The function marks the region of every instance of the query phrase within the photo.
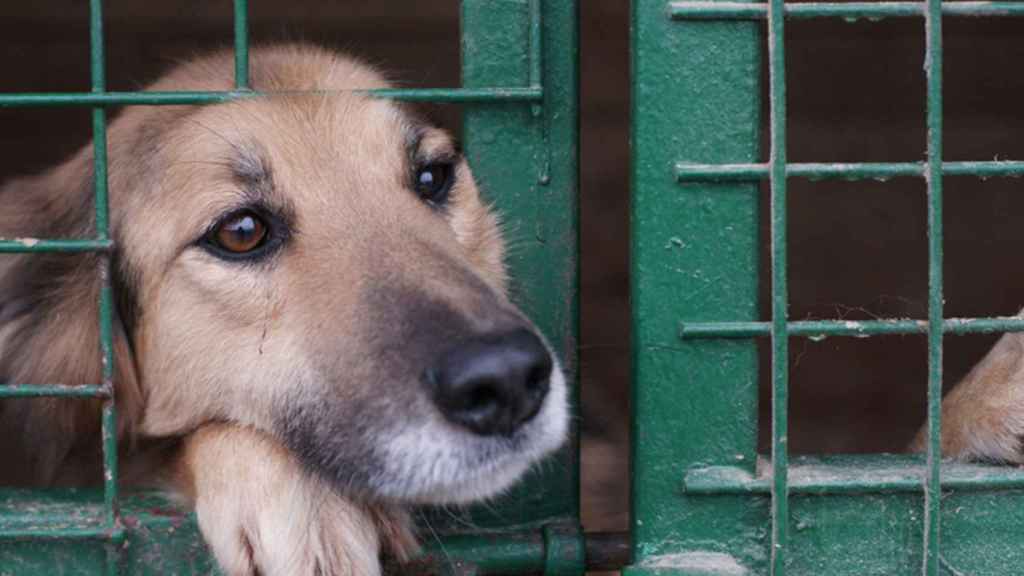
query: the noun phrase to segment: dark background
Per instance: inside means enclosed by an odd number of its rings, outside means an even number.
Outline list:
[[[629,6],[625,0],[581,0],[581,171],[582,303],[581,374],[585,438],[585,523],[592,529],[625,528],[629,381],[628,238],[629,207]],[[924,31],[920,19],[881,22],[795,21],[787,25],[789,159],[808,162],[920,161],[925,153]],[[887,182],[791,182],[789,210],[791,318],[926,318],[928,263],[924,181],[900,179]],[[798,339],[791,344],[791,450],[803,453],[899,451],[924,419],[926,374],[925,338],[892,336],[866,339],[832,338],[820,342]],[[454,0],[423,2],[400,1],[252,0],[252,41],[307,40],[330,45],[367,58],[410,86],[458,86],[458,3]],[[945,160],[1024,159],[1024,20],[960,19],[945,22]],[[1024,305],[1024,273],[1021,268],[1024,192],[1018,179],[946,179],[946,316],[1010,315]],[[231,42],[231,2],[203,0],[110,0],[107,4],[108,83],[111,90],[138,89],[176,61]],[[0,91],[85,91],[89,85],[87,3],[82,0],[38,0],[0,5]],[[89,140],[89,115],[86,109],[0,109],[0,180],[49,167]],[[948,338],[946,360],[947,386],[963,375],[995,340],[987,335]],[[457,107],[439,107],[432,112],[457,130]],[[767,229],[762,218],[762,262],[767,262]],[[762,282],[762,309],[768,311],[767,282]],[[762,440],[767,437],[767,411],[762,411]]]

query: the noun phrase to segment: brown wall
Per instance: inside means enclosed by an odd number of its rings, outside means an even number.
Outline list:
[[[923,25],[918,19],[881,22],[792,22],[787,29],[789,160],[798,162],[923,161],[926,147]],[[927,228],[925,183],[912,178],[885,182],[809,182],[795,179],[791,184],[789,274],[792,318],[925,318],[927,314]],[[791,347],[792,377],[791,449],[798,452],[872,452],[901,450],[925,417],[926,349],[924,337],[884,337],[868,339],[795,340]],[[944,23],[945,160],[1024,159],[1024,74],[1024,20],[993,20],[960,18]],[[945,292],[947,316],[1013,315],[1024,305],[1024,273],[1018,263],[1024,241],[1024,190],[1019,179],[948,178],[945,182]],[[948,337],[945,359],[947,389],[978,360],[995,338],[987,336]],[[762,288],[763,310],[767,310],[768,290]],[[767,409],[767,389],[763,385],[762,406]],[[762,230],[763,247],[768,245],[767,229]]]

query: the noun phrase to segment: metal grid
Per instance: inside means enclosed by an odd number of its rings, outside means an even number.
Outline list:
[[[529,0],[522,14],[520,6],[486,7],[484,3],[467,0],[462,4],[464,81],[467,87],[445,89],[396,89],[368,91],[376,98],[474,105],[466,113],[468,153],[481,174],[497,174],[506,161],[537,166],[535,171],[488,184],[503,195],[512,190],[523,197],[497,197],[496,203],[517,218],[530,218],[537,225],[536,242],[522,250],[512,267],[527,276],[530,268],[569,267],[575,259],[576,111],[576,2],[547,3]],[[125,569],[124,552],[127,548],[149,549],[177,539],[160,563],[138,551],[133,571],[207,571],[210,559],[195,560],[195,528],[169,522],[150,495],[119,499],[117,480],[117,417],[113,378],[111,257],[114,246],[109,231],[107,174],[106,107],[128,105],[202,105],[260,96],[250,87],[248,0],[234,0],[234,90],[215,92],[119,92],[106,90],[102,0],[89,0],[91,91],[79,93],[0,93],[0,107],[92,107],[96,238],[87,239],[17,239],[0,241],[0,253],[93,252],[101,254],[99,317],[103,378],[99,384],[14,383],[0,387],[0,398],[102,398],[103,507],[59,501],[46,519],[5,525],[0,516],[0,543],[105,542],[104,573],[115,574]],[[522,492],[545,502],[539,506],[525,498],[482,511],[482,524],[505,530],[503,537],[466,535],[446,539],[440,553],[428,550],[419,569],[464,574],[543,572],[553,574],[583,573],[585,544],[578,525],[576,440],[560,458],[565,467],[540,472]],[[571,366],[576,325],[575,274],[551,277],[539,272],[528,284],[549,291],[526,305],[539,319]],[[502,127],[515,151],[494,145],[476,146],[472,138],[476,127]],[[89,571],[88,564],[72,546],[65,554],[76,567],[57,569],[60,560],[44,558],[50,549],[31,551],[53,573]],[[75,513],[95,513],[103,522],[68,522]],[[498,40],[481,41],[487,27],[506,26]],[[25,492],[5,497],[34,502],[37,494]],[[509,58],[509,49],[519,49],[524,59]],[[623,538],[611,538],[612,548],[622,549]],[[543,41],[545,34],[554,38],[548,48]],[[595,549],[599,560],[606,546]],[[525,59],[524,74],[516,72]],[[191,559],[176,558],[184,551]]]
[[[1024,476],[1012,469],[982,469],[942,463],[940,446],[943,336],[949,334],[1024,332],[1023,318],[943,318],[943,277],[942,185],[944,175],[1017,176],[1024,174],[1024,162],[944,162],[942,158],[942,22],[944,16],[1024,16],[1024,2],[963,2],[795,3],[773,0],[767,3],[705,2],[674,2],[662,7],[671,21],[692,23],[686,30],[695,34],[697,20],[718,27],[705,33],[723,46],[728,40],[750,45],[749,29],[727,27],[731,21],[767,20],[770,149],[768,163],[716,163],[676,162],[673,176],[678,183],[702,186],[700,194],[728,194],[741,185],[767,180],[770,186],[771,321],[683,321],[677,325],[677,337],[690,344],[767,336],[771,342],[771,468],[759,475],[750,459],[749,433],[740,436],[736,458],[749,462],[731,465],[702,462],[686,471],[682,487],[688,496],[769,495],[766,571],[776,576],[802,572],[791,569],[792,519],[791,494],[832,496],[876,494],[923,493],[920,574],[961,573],[945,565],[940,549],[943,489],[965,491],[1024,489]],[[926,29],[925,71],[927,78],[927,156],[924,162],[832,164],[786,162],[786,127],[785,20],[800,18],[884,19],[894,17],[921,17]],[[929,287],[927,319],[853,322],[840,320],[788,321],[786,184],[789,177],[856,180],[898,177],[923,178],[927,185]],[[867,336],[886,334],[928,334],[928,444],[923,468],[911,458],[800,458],[791,466],[787,448],[788,342],[791,336]],[[684,554],[670,558],[673,547],[657,544],[644,522],[653,523],[643,503],[633,523],[640,536],[634,550],[641,565],[685,567]],[[634,37],[634,47],[645,50],[655,43],[647,38],[665,30],[644,23],[655,2],[636,5],[635,25],[643,29]],[[639,53],[633,84],[654,80],[641,74],[656,57]],[[644,426],[638,423],[635,458],[648,459]],[[642,302],[633,314],[644,314],[645,293],[654,291],[634,279],[634,297]],[[744,558],[743,551],[729,550],[731,534],[706,547]],[[647,375],[652,363],[641,359],[635,387],[652,386]],[[634,168],[641,187],[653,175],[638,157]],[[649,234],[653,228],[634,214],[634,234]],[[645,239],[635,241],[635,256],[647,263]],[[736,88],[756,100],[756,82]],[[695,57],[711,59],[721,47],[709,43],[708,52]],[[711,348],[710,357],[733,361],[718,348]],[[681,528],[661,527],[658,537],[679,532]],[[648,393],[641,389],[638,396],[642,411]],[[650,345],[642,328],[638,346]],[[752,397],[747,393],[739,407],[748,407]],[[819,475],[803,473],[814,468],[828,471]],[[630,574],[653,574],[640,567]],[[694,148],[706,143],[695,136]],[[634,191],[646,199],[652,192]],[[709,73],[711,84],[721,77]],[[644,103],[634,103],[637,115]],[[802,470],[792,481],[793,469]],[[653,481],[637,490],[650,489]]]
[[[0,252],[78,252],[99,251],[101,256],[98,272],[102,283],[99,298],[99,323],[102,372],[102,383],[90,385],[68,385],[64,384],[32,385],[23,384],[0,387],[0,397],[8,398],[29,397],[103,398],[101,422],[102,431],[104,520],[101,525],[60,531],[56,536],[52,530],[17,529],[0,531],[0,538],[18,538],[107,539],[115,545],[123,542],[124,534],[118,508],[117,463],[117,414],[113,381],[112,300],[110,278],[110,252],[113,244],[110,238],[107,180],[106,109],[96,106],[92,111],[95,228],[97,236],[93,239],[77,239],[7,240],[0,242]],[[90,0],[90,69],[92,94],[101,94],[106,90],[102,0]]]

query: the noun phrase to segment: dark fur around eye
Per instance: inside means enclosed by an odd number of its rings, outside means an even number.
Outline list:
[[[412,187],[419,197],[430,204],[440,207],[446,203],[455,180],[455,164],[449,160],[441,160],[418,165],[414,171],[412,181]]]
[[[283,219],[261,206],[247,206],[227,212],[205,231],[196,244],[210,254],[220,259],[235,262],[258,262],[268,257],[282,247],[289,235],[289,229]]]

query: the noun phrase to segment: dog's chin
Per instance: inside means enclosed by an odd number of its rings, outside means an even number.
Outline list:
[[[568,426],[567,388],[564,376],[559,366],[554,367],[550,382],[550,391],[541,409],[535,417],[510,436],[481,436],[450,424],[439,417],[420,427],[404,427],[382,446],[381,453],[387,468],[377,479],[373,490],[382,498],[418,504],[462,504],[489,498],[508,490],[531,467],[563,444]]]

